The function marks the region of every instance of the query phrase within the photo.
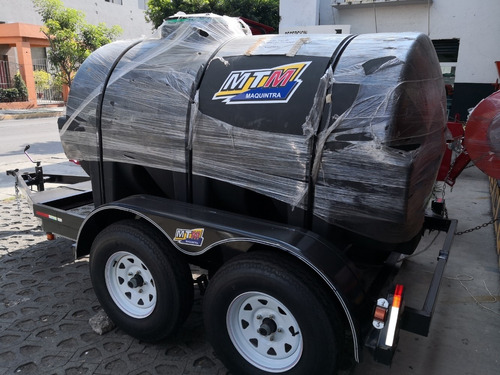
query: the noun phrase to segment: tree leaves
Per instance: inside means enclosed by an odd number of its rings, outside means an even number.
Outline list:
[[[279,0],[171,0],[149,0],[147,4],[146,15],[146,20],[152,22],[155,28],[159,27],[165,18],[173,15],[179,11],[185,12],[187,14],[205,13],[209,12],[236,17],[244,17],[274,27],[277,31],[279,24]]]
[[[85,20],[85,16],[83,12],[70,8],[65,8],[60,0],[32,0],[36,10],[42,18],[44,25],[41,30],[48,38],[50,45],[50,49],[48,52],[48,57],[50,61],[56,68],[63,83],[71,86],[72,79],[79,67],[91,52],[104,45],[109,43],[116,37],[121,34],[122,30],[119,26],[114,26],[109,28],[103,23],[96,25],[88,24]]]

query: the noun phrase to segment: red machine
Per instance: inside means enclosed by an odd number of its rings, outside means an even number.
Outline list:
[[[458,176],[471,161],[482,171],[489,176],[500,180],[500,91],[497,91],[480,102],[474,109],[470,115],[465,127],[465,129],[457,117],[454,122],[448,122],[448,129],[451,133],[451,137],[440,168],[437,180],[446,182],[448,185],[453,186]],[[458,156],[452,161],[453,150],[458,151]]]

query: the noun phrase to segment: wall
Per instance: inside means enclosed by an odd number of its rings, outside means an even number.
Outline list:
[[[146,22],[144,16],[144,11],[139,8],[140,0],[123,0],[123,5],[116,4],[102,0],[62,0],[64,6],[80,10],[84,12],[86,16],[86,21],[93,24],[104,22],[107,26],[120,25],[123,29],[123,33],[120,38],[128,39],[151,35],[152,31],[152,24]],[[42,25],[41,17],[36,13],[31,0],[0,0],[0,8],[2,11],[0,14],[0,21],[5,22],[18,22]]]
[[[299,1],[293,0],[280,0],[280,27],[293,26],[303,26],[318,25],[319,21],[319,8],[320,0]]]
[[[431,4],[358,8],[347,9],[348,7],[337,10],[337,24],[351,24],[351,33],[414,31],[424,32],[434,39],[460,38],[459,60],[461,64],[457,66],[456,77],[457,82],[472,83],[492,83],[499,76],[493,62],[500,59],[500,50],[497,46],[497,37],[500,33],[500,1],[493,0],[470,1],[466,0],[434,0]]]
[[[482,0],[478,1],[462,0],[442,0],[424,1],[420,4],[389,5],[383,4],[377,5],[369,4],[345,6],[333,8],[328,4],[345,1],[343,0],[316,0],[314,4],[319,3],[319,24],[340,24],[351,25],[351,33],[356,34],[380,32],[418,31],[429,35],[431,39],[461,39],[455,75],[455,93],[451,113],[460,113],[462,118],[466,117],[468,108],[473,107],[481,99],[494,91],[493,84],[499,75],[494,62],[500,60],[500,51],[498,39],[500,32],[500,0]],[[280,0],[280,14],[286,14],[304,3],[303,0]]]

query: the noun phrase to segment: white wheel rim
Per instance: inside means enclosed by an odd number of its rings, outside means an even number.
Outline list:
[[[229,336],[234,346],[245,359],[255,367],[268,372],[277,373],[286,371],[294,367],[301,357],[303,348],[302,333],[296,320],[289,310],[285,305],[275,298],[261,292],[246,292],[236,297],[229,306],[226,317],[226,322]],[[271,324],[262,325],[267,322]],[[264,329],[271,328],[271,330]]]
[[[151,273],[142,260],[135,255],[128,252],[119,251],[109,257],[105,267],[105,278],[106,286],[115,304],[125,313],[131,317],[140,319],[145,318],[151,314],[156,306],[157,298],[157,292],[155,283]]]

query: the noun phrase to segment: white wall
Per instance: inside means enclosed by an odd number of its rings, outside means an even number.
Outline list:
[[[118,25],[122,27],[123,32],[120,38],[128,39],[151,35],[152,31],[152,24],[146,22],[143,9],[139,9],[138,0],[123,0],[123,5],[119,5],[101,0],[62,0],[64,6],[80,10],[84,12],[86,16],[86,21],[92,24],[96,24],[103,21],[107,26]],[[11,23],[16,22],[36,24],[42,24],[41,18],[35,10],[31,0],[0,0],[0,21],[9,22]]]
[[[435,0],[431,8],[431,39],[460,38],[460,46],[458,59],[459,63],[456,73],[456,82],[493,83],[499,77],[494,61],[500,61],[500,0],[492,0],[470,1],[464,0]]]
[[[286,15],[296,9],[297,25],[303,26],[312,19],[308,16],[301,18],[301,9],[307,4],[312,8],[316,7],[319,1],[321,14],[318,21],[323,23],[351,25],[351,33],[355,34],[379,32],[389,32],[416,31],[426,33],[433,39],[447,39],[456,38],[460,39],[460,44],[456,77],[456,82],[469,83],[493,83],[499,77],[494,61],[500,61],[500,0],[433,0],[428,3],[413,5],[400,5],[382,6],[361,8],[352,6],[339,9],[328,9],[328,4],[337,0],[320,0],[315,1],[293,0],[280,0],[280,14]],[[287,22],[293,19],[287,16]]]
[[[280,0],[280,27],[287,26],[304,26],[319,25],[319,10],[320,0],[308,0],[304,1],[294,0]]]

